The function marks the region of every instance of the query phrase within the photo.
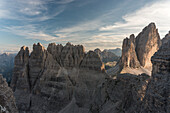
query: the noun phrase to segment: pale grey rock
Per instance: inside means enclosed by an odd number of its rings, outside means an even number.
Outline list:
[[[97,48],[93,51],[100,56],[100,55],[102,51],[98,48]]]
[[[17,54],[15,58],[15,62],[13,74],[11,83],[10,85],[14,92],[14,95],[16,99],[16,102],[18,109],[28,109],[30,104],[30,95],[29,97],[30,88],[28,72],[28,67],[29,55],[29,51],[28,47],[23,46],[20,50],[18,54]]]
[[[152,66],[151,59],[151,58],[156,51],[158,50],[161,45],[161,42],[159,34],[154,23],[151,23],[143,29],[142,32],[139,33],[135,39],[135,35],[131,35],[129,39],[128,38],[124,39],[122,47],[122,56],[119,63],[114,67],[108,70],[107,71],[108,74],[112,76],[117,74],[120,73],[126,73],[137,74],[145,73],[149,75],[151,75]]]
[[[162,44],[163,44],[167,43],[170,39],[170,30],[169,33],[165,35],[165,36],[162,40]]]
[[[68,106],[75,106],[75,112],[77,109],[80,113],[87,110],[90,111],[91,106],[95,97],[95,92],[97,87],[104,82],[106,76],[107,76],[104,72],[104,68],[99,56],[94,52],[91,51],[86,54],[84,51],[84,47],[80,45],[75,46],[69,43],[66,44],[66,46],[58,46],[54,44],[50,44],[47,50],[39,43],[33,45],[33,50],[29,56],[29,50],[24,47],[22,48],[15,59],[16,63],[13,77],[13,81],[11,85],[13,89],[16,98],[16,102],[19,110],[19,112],[34,113],[52,113],[61,112],[66,110],[71,111]],[[71,101],[75,98],[74,102]]]
[[[149,76],[144,74],[138,76],[130,74],[121,74],[116,76],[118,77],[115,79],[108,79],[105,85],[106,89],[106,94],[107,94],[106,98],[107,98],[104,104],[101,108],[100,106],[101,112],[102,113],[139,113],[140,109],[140,104],[141,106],[144,97],[146,88],[147,86],[147,82],[149,78]]]
[[[83,68],[88,68],[90,70],[105,71],[104,66],[104,65],[101,61],[100,57],[98,56],[99,55],[92,51],[89,51],[85,56],[81,63],[80,67]]]
[[[162,45],[160,49],[159,48],[158,52],[155,53],[151,60],[153,64],[153,68],[152,73],[153,75],[158,73],[159,75],[159,73],[164,74],[168,74],[166,73],[170,72],[170,49],[169,51],[170,45],[170,39],[169,42],[166,43]]]
[[[159,34],[155,24],[154,23],[150,23],[149,25],[142,30],[142,32],[140,32],[136,38],[136,51],[138,59],[140,63],[143,67],[147,67],[152,66],[151,59],[151,58],[154,54],[159,48],[161,46],[161,42]]]
[[[84,47],[80,45],[75,46],[68,42],[66,45],[65,47],[64,45],[61,55],[61,61],[64,67],[74,67],[75,65],[77,68],[80,64],[84,56],[85,52]]]
[[[57,62],[61,65],[62,65],[61,62],[61,55],[60,57],[63,47],[64,46],[60,44],[56,45],[55,43],[50,43],[48,46],[47,51],[51,54],[53,55],[54,59],[56,59]]]
[[[48,49],[47,47],[48,52],[52,54],[53,56],[57,61],[60,65],[60,66],[65,67],[76,67],[74,66],[78,67],[80,64],[83,58],[85,53],[84,48],[83,46],[79,45],[73,46],[75,45],[73,45],[69,42],[64,46],[60,45],[62,44],[57,45],[54,43],[49,44]]]
[[[140,66],[140,64],[137,57],[135,49],[136,44],[135,40],[135,36],[132,34],[128,40],[128,38],[124,39],[122,47],[122,53],[121,62],[120,66],[123,66],[123,68],[129,67],[134,68],[139,68]]]
[[[0,112],[5,113],[18,113],[17,106],[16,108],[15,98],[14,98],[12,89],[10,87],[9,88],[7,83],[6,80],[2,77],[4,76],[0,75]]]
[[[162,45],[160,49],[156,52],[152,58],[153,67],[151,80],[149,81],[144,100],[142,109],[141,110],[142,113],[169,113],[170,111],[170,89],[169,91],[170,87],[170,39],[169,42]]]

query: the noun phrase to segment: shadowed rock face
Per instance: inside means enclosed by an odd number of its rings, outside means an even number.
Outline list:
[[[12,89],[13,89],[16,100],[17,105],[20,112],[42,112],[40,113],[52,112],[50,113],[58,112],[66,107],[73,99],[75,100],[73,104],[75,104],[79,107],[89,110],[93,101],[91,101],[95,96],[95,91],[98,86],[104,82],[106,75],[104,71],[104,66],[99,57],[94,51],[90,51],[86,54],[84,51],[84,47],[80,45],[75,46],[69,43],[68,42],[65,46],[53,44],[49,44],[47,51],[40,43],[33,45],[33,50],[29,57],[29,51],[27,47],[22,47],[21,49],[15,58],[15,64],[13,77],[11,85]]]
[[[0,112],[4,113],[8,113],[6,112],[11,113],[18,113],[17,108],[15,102],[15,101],[12,90],[10,89],[12,88],[9,88],[7,83],[6,81],[2,76],[1,74],[0,76]]]
[[[156,52],[152,58],[153,68],[152,72],[152,76],[147,88],[146,93],[144,100],[142,111],[142,113],[169,113],[170,109],[170,97],[169,99],[170,93],[170,57],[170,39],[169,42],[166,43],[162,45],[160,49]]]
[[[23,46],[20,51],[16,57],[15,70],[13,77],[13,81],[11,85],[14,91],[14,94],[16,98],[17,107],[21,113],[24,112],[29,113],[34,112],[47,113],[45,112],[54,113],[120,113],[136,113],[143,112],[141,113],[161,112],[166,113],[169,109],[169,102],[168,98],[169,92],[169,54],[168,47],[170,49],[169,42],[166,47],[162,46],[158,52],[152,57],[153,67],[153,75],[149,81],[149,76],[143,74],[138,76],[130,74],[123,74],[117,75],[114,79],[107,76],[104,70],[103,65],[99,57],[94,51],[90,51],[86,54],[85,52],[82,59],[78,65],[62,65],[58,63],[57,59],[63,62],[61,59],[57,58],[53,55],[40,44],[35,44],[33,47],[33,51],[29,57],[29,49]],[[135,46],[132,35],[131,41]],[[76,59],[71,59],[72,63]],[[57,52],[53,51],[53,53],[57,54]],[[161,66],[159,62],[163,62]],[[164,61],[166,63],[163,67]]]
[[[78,67],[80,64],[85,54],[85,51],[83,46],[79,45],[77,45],[75,46],[68,42],[66,45],[66,46],[63,47],[61,44],[57,45],[55,43],[49,44],[48,49],[47,47],[48,52],[52,54],[53,56],[57,61],[60,65],[60,66],[65,67]]]
[[[83,68],[89,68],[91,70],[95,70],[102,71],[100,70],[104,71],[105,69],[104,70],[104,65],[101,61],[99,56],[94,52],[93,51],[89,51],[85,56],[81,63],[80,67]]]
[[[170,30],[169,33],[165,35],[165,36],[162,40],[162,44],[163,44],[167,43],[170,39]]]
[[[145,89],[147,82],[148,76],[146,75],[137,76],[128,74],[122,75],[118,75],[116,79],[109,78],[105,73],[104,66],[99,57],[95,52],[91,51],[85,53],[82,46],[75,46],[69,43],[65,46],[50,44],[47,50],[39,43],[33,45],[33,50],[29,57],[29,51],[27,47],[22,47],[15,59],[15,65],[13,79],[11,85],[13,89],[16,100],[17,106],[20,113],[24,112],[28,113],[32,112],[39,113],[47,113],[45,112],[54,113],[108,113],[112,112],[117,113],[123,112],[132,113],[132,111],[140,111],[139,107],[145,94]],[[64,48],[58,53],[58,47]],[[77,60],[74,54],[80,56]],[[65,64],[66,60],[69,65]],[[68,57],[61,58],[66,55]],[[58,57],[54,56],[58,54]]]
[[[136,68],[140,67],[140,64],[137,57],[135,49],[136,44],[135,40],[135,36],[132,34],[128,40],[128,38],[124,39],[122,48],[122,52],[123,54],[122,55],[121,62],[124,68],[129,67]]]

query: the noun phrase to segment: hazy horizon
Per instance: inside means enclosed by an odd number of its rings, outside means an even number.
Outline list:
[[[0,0],[0,53],[7,52],[12,52],[16,53],[22,45],[28,46],[31,51],[33,43],[41,42],[46,48],[49,43],[54,42],[57,44],[61,44],[65,45],[68,41],[74,44],[81,44],[85,46],[86,51],[90,50],[94,50],[95,48],[106,49],[121,48],[121,45],[124,38],[129,37],[130,34],[135,34],[135,36],[146,26],[153,21],[155,23],[162,39],[167,34],[170,29],[170,20],[169,22],[170,14],[170,10],[169,3],[170,5],[170,0],[137,0],[139,1],[131,0],[104,0],[106,1],[100,0],[21,0]]]

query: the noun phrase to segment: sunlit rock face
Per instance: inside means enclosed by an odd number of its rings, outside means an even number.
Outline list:
[[[140,32],[136,38],[136,51],[138,59],[141,65],[141,66],[146,67],[152,66],[151,59],[151,58],[156,51],[158,50],[161,45],[161,42],[160,37],[158,31],[158,30],[155,25],[154,23],[150,23],[148,26],[143,29],[141,33]]]
[[[117,73],[126,73],[137,74],[145,73],[149,75],[151,75],[152,66],[151,59],[151,58],[156,51],[158,50],[161,45],[161,42],[159,34],[157,29],[154,23],[151,23],[143,29],[136,37],[132,34],[129,38],[124,39],[122,47],[122,56],[120,62],[114,68],[110,69],[107,71],[109,75],[113,75]]]
[[[8,87],[8,85],[6,81],[3,77],[4,76],[0,75],[0,112],[3,113],[18,113],[18,112],[15,102],[15,98],[14,98],[12,89]]]
[[[170,40],[166,43],[164,43],[158,51],[158,52],[155,53],[151,60],[153,64],[152,76],[150,81],[148,85],[148,86],[144,100],[143,108],[141,109],[142,113],[169,113],[170,109],[170,97],[169,99],[170,93],[170,57]]]
[[[29,56],[29,51],[27,47],[22,47],[15,59],[15,64],[13,78],[11,85],[12,89],[13,89],[16,100],[17,106],[20,112],[26,112],[47,113],[47,112],[51,113],[55,113],[65,109],[70,105],[76,105],[77,109],[85,109],[85,111],[89,111],[94,101],[93,100],[96,96],[96,90],[103,82],[104,84],[106,76],[104,66],[99,57],[94,51],[90,51],[86,54],[83,46],[79,45],[75,46],[68,42],[65,46],[57,45],[53,43],[48,46],[47,50],[39,43],[33,45],[33,50]]]

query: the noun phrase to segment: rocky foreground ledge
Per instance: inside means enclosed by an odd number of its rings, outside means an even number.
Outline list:
[[[18,113],[18,112],[15,102],[15,98],[14,98],[12,89],[8,87],[8,85],[6,81],[3,77],[4,76],[0,75],[0,113]]]

